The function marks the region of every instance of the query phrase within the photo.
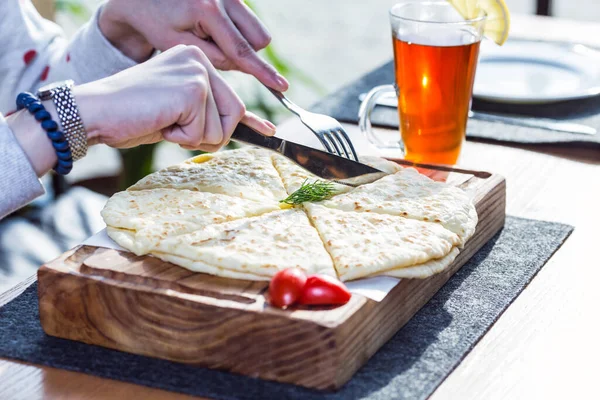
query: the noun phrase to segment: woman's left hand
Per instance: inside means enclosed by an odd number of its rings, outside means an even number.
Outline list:
[[[153,0],[110,0],[105,4],[100,17],[100,27],[104,35],[121,49],[127,55],[140,62],[153,48],[164,51],[178,44],[195,45],[203,51],[215,67],[222,70],[234,69],[251,74],[264,84],[276,90],[286,91],[289,83],[268,63],[261,58],[256,52],[269,44],[271,39],[269,32],[258,18],[242,0]]]

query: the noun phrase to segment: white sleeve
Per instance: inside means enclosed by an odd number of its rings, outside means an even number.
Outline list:
[[[0,182],[0,219],[25,205],[37,197],[43,194],[44,190],[26,155],[20,146],[2,115],[0,113],[0,171],[2,171]]]
[[[0,0],[0,74],[0,113],[14,112],[16,95],[23,91],[35,92],[37,88],[49,82],[72,79],[79,84],[103,78],[135,65],[136,62],[125,56],[104,37],[97,23],[102,8],[99,8],[89,22],[79,30],[69,43],[59,26],[41,17],[29,0]]]

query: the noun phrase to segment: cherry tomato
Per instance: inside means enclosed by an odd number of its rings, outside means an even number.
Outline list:
[[[307,280],[299,300],[299,304],[310,305],[339,305],[347,303],[351,299],[351,294],[342,282],[332,277],[325,275],[310,275]]]
[[[269,287],[269,302],[276,307],[284,308],[295,303],[300,297],[307,280],[305,272],[297,268],[289,268],[277,272],[271,280]]]

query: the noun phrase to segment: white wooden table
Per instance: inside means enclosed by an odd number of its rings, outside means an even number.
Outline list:
[[[507,213],[511,215],[567,223],[576,227],[574,233],[476,346],[433,394],[432,399],[506,399],[597,398],[597,374],[600,357],[599,321],[600,309],[600,261],[598,256],[600,247],[600,150],[544,148],[505,146],[466,142],[460,164],[465,167],[498,173],[507,177],[508,193]],[[168,392],[56,369],[36,366],[0,359],[0,399],[115,399],[119,398],[142,399],[185,399],[190,397]],[[571,41],[600,46],[600,24],[568,21],[529,16],[514,16],[512,36]],[[314,142],[312,136],[296,121],[292,120],[279,126],[279,136],[310,144]],[[361,151],[372,153],[355,126],[347,125],[347,130]],[[0,305],[11,299],[34,281],[30,279],[11,291],[0,296]]]

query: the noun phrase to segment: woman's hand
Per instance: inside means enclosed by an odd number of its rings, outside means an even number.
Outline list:
[[[180,0],[176,1],[162,0],[111,0],[104,6],[100,19],[100,27],[105,36],[113,43],[120,42],[125,53],[135,59],[148,54],[148,49],[154,48],[164,51],[178,44],[194,45],[200,48],[217,68],[224,70],[236,69],[253,75],[267,86],[282,91],[288,90],[288,82],[270,65],[259,57],[256,52],[269,44],[271,37],[264,25],[242,0]]]
[[[236,94],[219,75],[204,54],[197,47],[179,45],[144,63],[104,79],[77,86],[72,89],[80,114],[87,132],[89,145],[101,143],[114,147],[123,148],[152,143],[164,140],[180,144],[183,148],[215,151],[228,142],[235,128],[240,121],[266,135],[274,135],[275,125],[245,110],[245,106]],[[47,173],[56,162],[56,154],[41,125],[24,109],[8,117],[7,121],[21,147],[26,154],[38,176]],[[53,102],[49,100],[43,102],[54,121],[59,121]]]
[[[220,76],[203,53],[197,47],[179,45],[144,63],[107,78],[76,87],[73,90],[88,136],[89,144],[103,143],[113,147],[125,148],[165,140],[180,144],[183,148],[215,151],[228,142],[234,129],[240,121],[267,135],[273,135],[276,131],[274,125],[245,110],[245,106],[237,95]]]

